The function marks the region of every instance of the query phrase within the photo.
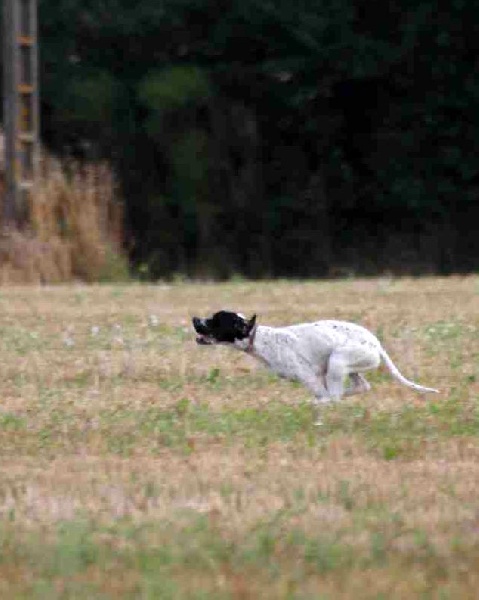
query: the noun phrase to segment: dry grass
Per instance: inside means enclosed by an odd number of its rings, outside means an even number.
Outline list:
[[[122,251],[123,237],[123,220],[122,207],[118,200],[118,186],[111,169],[107,163],[83,164],[73,161],[67,162],[58,160],[44,152],[42,159],[39,178],[29,198],[27,209],[27,222],[22,230],[0,229],[0,284],[41,283],[55,283],[75,280],[90,281],[125,279],[128,274],[127,263]],[[3,187],[0,182],[0,206],[3,198]],[[3,151],[0,146],[0,180],[2,176],[1,156]],[[3,135],[0,130],[0,144]]]
[[[16,598],[355,598],[477,598],[479,545],[478,541],[479,442],[478,379],[479,278],[362,280],[348,282],[191,284],[0,289],[0,359],[2,367],[0,426],[0,509],[2,516],[0,596]],[[372,375],[373,391],[324,410],[324,426],[315,428],[305,389],[276,379],[248,358],[223,348],[198,348],[194,343],[188,319],[221,306],[259,314],[260,321],[280,324],[329,317],[359,321],[378,333],[405,375],[443,390],[440,398],[418,396],[379,372]]]

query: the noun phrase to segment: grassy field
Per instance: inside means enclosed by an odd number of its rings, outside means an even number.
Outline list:
[[[441,279],[359,280],[328,282],[194,284],[32,288],[0,288],[0,598],[17,599],[292,599],[476,599],[479,591],[479,277]],[[322,426],[316,426],[306,389],[277,379],[248,357],[224,348],[197,347],[190,325],[190,317],[220,308],[258,314],[259,323],[284,324],[321,318],[338,318],[359,322],[375,331],[404,374],[417,382],[441,389],[441,396],[421,396],[393,381],[383,369],[371,374],[372,391],[324,409]]]

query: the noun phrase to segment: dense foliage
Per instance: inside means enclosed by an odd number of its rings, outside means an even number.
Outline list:
[[[478,216],[479,83],[476,23],[477,3],[473,0],[391,0],[385,4],[345,0],[148,0],[135,3],[125,0],[40,0],[43,138],[57,151],[111,158],[121,178],[127,209],[132,259],[153,277],[178,272],[227,276],[234,274],[307,276],[355,271],[447,271],[475,269],[479,263],[479,235],[474,231]]]

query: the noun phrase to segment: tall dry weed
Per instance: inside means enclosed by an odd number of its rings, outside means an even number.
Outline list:
[[[62,161],[43,152],[38,180],[30,195],[27,208],[27,225],[21,230],[3,229],[0,238],[0,284],[17,283],[54,283],[74,280],[91,281],[127,276],[127,263],[122,251],[123,235],[123,210],[117,199],[118,186],[111,168],[105,161],[87,164],[76,161]],[[0,187],[0,201],[3,192]]]

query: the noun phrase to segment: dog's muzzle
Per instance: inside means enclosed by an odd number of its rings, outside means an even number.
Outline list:
[[[210,345],[214,343],[212,337],[209,335],[208,330],[203,320],[197,317],[193,317],[192,321],[195,331],[199,334],[196,338],[196,342],[201,345]]]

